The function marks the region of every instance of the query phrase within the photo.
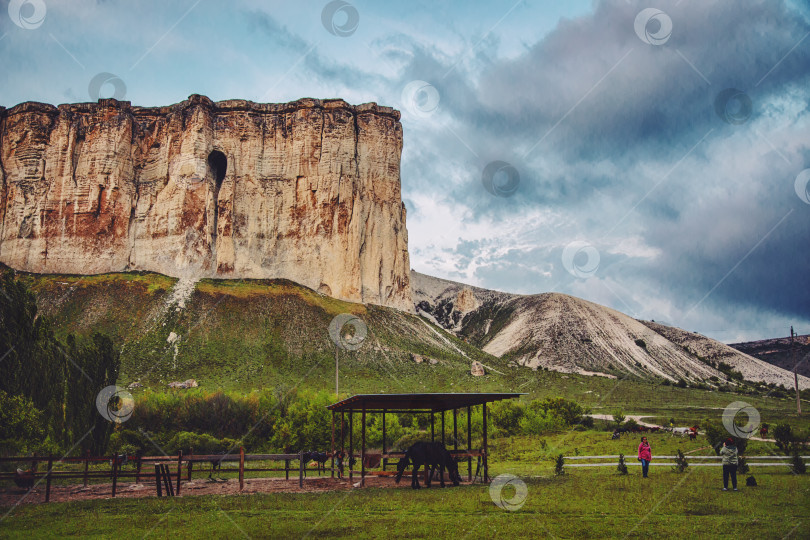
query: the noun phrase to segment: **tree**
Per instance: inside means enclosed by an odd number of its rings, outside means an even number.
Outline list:
[[[786,454],[790,453],[792,444],[795,438],[790,425],[785,423],[778,423],[774,431],[774,437],[777,447]]]
[[[555,470],[554,474],[557,476],[565,475],[564,466],[564,462],[565,462],[563,454],[559,454],[555,459]]]
[[[675,461],[675,465],[671,468],[675,471],[680,473],[684,472],[689,465],[687,460],[681,449],[678,449]]]
[[[806,465],[803,458],[800,454],[800,444],[794,443],[792,446],[792,456],[790,464],[791,472],[794,474],[806,474]]]
[[[625,458],[623,454],[620,454],[618,463],[617,467],[617,471],[622,475],[624,475],[628,474],[628,470],[625,462]]]
[[[541,410],[546,413],[550,413],[555,415],[562,419],[568,425],[575,425],[581,422],[583,416],[587,411],[575,402],[559,397],[554,398],[547,398],[541,401],[534,400],[529,407],[536,410]]]
[[[613,414],[613,419],[617,426],[617,428],[621,426],[622,422],[624,422],[624,421],[626,417],[622,411],[620,410],[616,410]]]
[[[63,344],[55,338],[47,320],[38,314],[35,297],[21,281],[16,280],[14,272],[6,270],[0,277],[0,348],[8,352],[3,360],[3,375],[0,379],[0,390],[11,396],[25,396],[43,415],[43,420],[46,424],[43,434],[60,443],[65,448],[71,448],[81,439],[82,448],[103,454],[113,426],[97,412],[95,405],[95,397],[101,389],[115,383],[120,365],[120,358],[110,339],[101,334],[94,334],[88,339],[78,339],[70,335]]]

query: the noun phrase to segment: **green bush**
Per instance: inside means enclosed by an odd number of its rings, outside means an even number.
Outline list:
[[[182,431],[174,435],[164,447],[164,451],[171,455],[175,455],[182,451],[186,456],[192,452],[197,455],[214,454],[225,452],[237,453],[240,446],[237,440],[228,438],[219,439],[208,434],[204,433],[200,434],[191,432]]]
[[[394,442],[393,447],[394,450],[403,451],[407,450],[409,447],[418,442],[430,442],[431,437],[429,432],[424,432],[418,431],[416,432],[407,433]]]
[[[791,426],[785,423],[778,423],[773,432],[773,434],[777,447],[786,454],[790,453],[792,444],[794,441],[794,435]]]
[[[582,417],[586,412],[582,407],[575,402],[559,397],[554,398],[547,398],[541,401],[536,400],[530,403],[529,408],[542,410],[547,413],[551,413],[562,419],[565,424],[570,425],[574,425],[580,423]]]
[[[550,412],[537,408],[530,408],[526,410],[520,421],[520,433],[528,435],[539,435],[548,432],[564,429],[565,425],[563,419]]]
[[[38,441],[44,438],[45,433],[43,415],[42,411],[35,407],[32,401],[26,397],[20,395],[12,396],[0,389],[0,440]]]
[[[806,465],[803,459],[800,454],[800,444],[794,444],[793,447],[792,456],[790,464],[791,472],[794,474],[806,474]]]
[[[502,435],[514,435],[520,432],[520,423],[525,411],[524,407],[514,400],[503,400],[492,405],[491,412],[492,423],[497,431],[496,433]]]

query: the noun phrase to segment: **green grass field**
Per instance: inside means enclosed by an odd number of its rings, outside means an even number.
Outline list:
[[[570,470],[562,478],[540,473],[524,480],[528,491],[523,506],[517,511],[505,511],[494,504],[486,485],[412,490],[402,483],[398,489],[371,488],[313,494],[275,494],[240,496],[208,496],[171,499],[122,499],[19,507],[0,524],[0,536],[11,538],[79,537],[96,538],[166,538],[305,537],[382,538],[386,537],[433,538],[553,537],[564,538],[608,538],[623,537],[804,538],[810,533],[810,477],[798,477],[774,468],[755,473],[760,485],[752,489],[742,485],[739,492],[722,492],[719,468],[694,468],[682,474],[654,468],[648,480],[642,480],[634,468],[629,476],[620,476],[611,468]],[[500,496],[510,500],[517,492],[506,486]],[[494,463],[492,473],[499,474],[507,469]]]
[[[610,441],[607,433],[567,431],[540,437],[525,436],[493,439],[490,475],[515,474],[527,485],[527,496],[520,510],[508,511],[496,506],[486,485],[410,490],[405,482],[395,489],[371,488],[319,493],[212,496],[189,496],[173,500],[156,498],[104,500],[19,506],[0,523],[0,536],[11,538],[87,537],[92,538],[135,538],[146,537],[197,538],[203,533],[209,537],[337,537],[378,538],[396,535],[417,538],[453,537],[458,538],[525,537],[591,538],[659,536],[663,537],[770,538],[804,538],[810,533],[810,475],[795,476],[785,467],[751,467],[760,486],[747,488],[743,474],[739,479],[740,492],[721,492],[721,469],[714,467],[689,467],[685,473],[673,472],[669,466],[652,467],[649,480],[641,480],[638,467],[630,467],[630,475],[620,476],[613,466],[601,468],[567,468],[564,476],[553,475],[553,455],[626,454],[633,463],[637,436]],[[712,455],[703,436],[694,441],[662,434],[649,435],[654,455],[670,455],[680,448],[689,456]],[[769,455],[776,450],[772,443],[751,441],[747,455]],[[514,487],[506,486],[499,496],[510,501],[516,494]]]

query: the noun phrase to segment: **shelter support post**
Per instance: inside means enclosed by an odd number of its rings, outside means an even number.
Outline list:
[[[471,435],[472,431],[471,424],[471,408],[469,405],[467,408],[467,445],[468,455],[467,459],[468,465],[468,481],[472,482],[472,457],[470,453],[472,449],[471,440]]]
[[[361,478],[360,483],[361,487],[365,486],[366,445],[366,410],[364,405],[362,410],[361,419],[362,423],[361,428],[361,437],[362,441],[361,452]]]
[[[488,451],[487,428],[487,406],[485,402],[483,405],[483,470],[483,474],[484,482],[489,482],[488,469]]]
[[[331,448],[330,452],[331,458],[331,477],[334,478],[335,466],[335,413],[336,412],[332,411],[331,426]]]
[[[382,470],[385,471],[387,462],[387,458],[384,457],[386,453],[386,411],[387,410],[383,409],[382,416],[382,452],[383,456],[382,461]]]

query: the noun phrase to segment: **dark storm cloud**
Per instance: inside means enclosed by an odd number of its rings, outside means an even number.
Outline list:
[[[810,235],[810,208],[793,193],[793,178],[810,164],[808,128],[810,99],[810,27],[806,12],[780,2],[756,2],[685,2],[661,6],[674,23],[671,38],[660,47],[644,43],[633,30],[634,17],[647,4],[600,1],[591,15],[560,22],[557,28],[516,58],[496,61],[483,49],[475,61],[451,70],[454,61],[434,54],[427,48],[415,47],[403,80],[428,80],[440,93],[442,119],[419,133],[434,142],[421,142],[402,167],[418,184],[470,209],[464,221],[499,220],[540,208],[565,213],[564,224],[541,240],[557,245],[582,236],[596,240],[603,258],[598,277],[646,285],[695,322],[701,308],[722,312],[745,306],[810,320],[810,291],[806,286],[810,254],[804,247]],[[552,282],[561,281],[563,291],[577,279],[560,271],[560,246],[498,253],[497,259],[476,261],[469,242],[460,242],[454,255],[486,286],[540,292]],[[493,197],[482,188],[481,171],[493,159],[508,161],[520,172],[520,187],[512,197]],[[738,88],[752,100],[751,116],[739,125],[726,123],[715,113],[715,99],[726,88]],[[610,250],[622,235],[636,235],[656,256],[636,256]],[[435,162],[451,161],[467,182],[437,182]],[[540,270],[552,263],[553,273]]]

